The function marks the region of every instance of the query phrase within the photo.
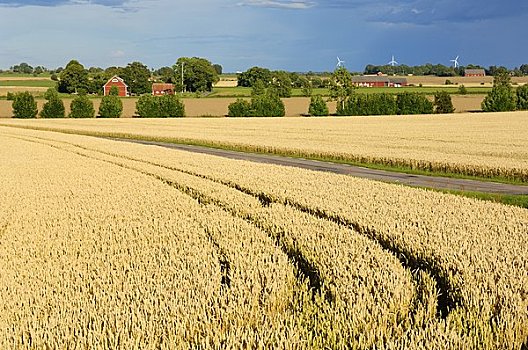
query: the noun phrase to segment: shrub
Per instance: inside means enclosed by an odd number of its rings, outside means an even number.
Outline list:
[[[528,83],[524,85],[517,88],[517,109],[522,110],[528,110]]]
[[[433,103],[428,100],[424,95],[417,93],[405,92],[397,95],[397,114],[401,115],[418,114],[428,114],[433,113]]]
[[[7,100],[9,100],[13,101],[15,97],[15,94],[11,92],[7,92],[6,97]]]
[[[140,117],[149,118],[174,117],[181,117],[185,116],[185,109],[183,104],[176,95],[155,96],[149,95],[144,95],[139,98],[136,104],[136,112]]]
[[[285,109],[284,104],[276,93],[272,92],[269,88],[266,94],[257,96],[253,98],[251,103],[252,109],[252,115],[259,117],[283,117],[285,114]]]
[[[493,87],[492,91],[488,93],[481,105],[483,111],[487,112],[491,112],[512,111],[516,109],[517,105],[516,100],[516,96],[510,87],[502,86],[496,86],[498,87]]]
[[[368,115],[397,115],[397,109],[395,97],[391,94],[385,93],[375,94],[369,95],[369,104]]]
[[[488,112],[513,111],[517,108],[517,95],[511,85],[511,77],[507,71],[497,73],[494,77],[493,87],[492,89],[485,98],[481,105],[483,111]]]
[[[467,90],[465,86],[463,84],[461,85],[460,85],[458,89],[458,93],[462,95],[466,95],[467,94]]]
[[[185,108],[183,103],[177,96],[173,95],[164,95],[158,97],[159,105],[159,117],[185,117]]]
[[[311,99],[308,113],[313,116],[325,116],[329,115],[329,111],[328,107],[326,103],[321,96],[317,95],[318,96],[312,96]]]
[[[445,91],[439,91],[435,93],[434,98],[434,112],[440,114],[444,114],[453,113],[455,110],[452,103],[452,99],[450,95]]]
[[[15,94],[12,104],[13,112],[13,116],[16,118],[36,118],[38,111],[37,104],[33,96],[28,92],[21,92]]]
[[[71,118],[92,118],[95,116],[95,112],[94,108],[93,103],[85,94],[80,94],[74,98],[71,103],[70,108],[71,110],[69,116]]]
[[[101,118],[118,118],[121,116],[123,109],[123,105],[121,100],[118,96],[110,94],[111,95],[105,96],[102,98],[98,113]]]
[[[253,85],[252,87],[251,94],[252,97],[263,95],[266,93],[266,87],[263,81],[261,80],[257,80]]]
[[[252,116],[252,107],[250,102],[246,100],[242,99],[237,99],[235,102],[231,103],[228,107],[228,116],[231,117],[248,117]]]
[[[136,103],[136,113],[141,117],[147,118],[151,118],[158,117],[159,113],[159,109],[157,101],[155,96],[149,95],[142,95]]]
[[[63,101],[60,98],[55,88],[49,88],[44,96],[47,101],[43,106],[43,110],[39,113],[42,118],[65,118],[65,109]]]
[[[229,105],[228,110],[228,116],[235,117],[281,117],[285,115],[285,109],[284,104],[279,97],[278,92],[274,87],[270,87],[263,92],[256,95],[254,93],[250,103],[241,99],[238,100]]]
[[[396,102],[393,95],[386,93],[382,93],[378,94],[353,94],[348,97],[343,108],[338,108],[338,115],[354,115],[358,116],[381,115],[393,115],[397,114]]]

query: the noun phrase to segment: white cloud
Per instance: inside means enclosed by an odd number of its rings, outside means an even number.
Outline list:
[[[291,9],[308,9],[314,7],[317,3],[310,1],[288,1],[266,0],[251,0],[238,3],[239,6],[249,6],[270,8]]]

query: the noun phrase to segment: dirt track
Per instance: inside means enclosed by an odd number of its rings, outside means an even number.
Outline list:
[[[422,187],[445,190],[459,190],[498,194],[521,195],[528,195],[528,186],[506,184],[473,180],[409,174],[392,172],[342,164],[297,158],[293,158],[271,155],[240,152],[209,148],[197,146],[127,139],[114,139],[123,142],[132,142],[141,144],[152,145],[168,148],[223,157],[233,159],[243,160],[262,163],[296,167],[311,170],[328,172],[347,175],[385,182],[395,183],[418,187]]]

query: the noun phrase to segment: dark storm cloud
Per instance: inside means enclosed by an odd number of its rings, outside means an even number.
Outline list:
[[[454,0],[445,0],[441,1],[433,0],[398,0],[394,1],[378,0],[366,1],[368,0],[319,0],[317,6],[323,8],[348,9],[366,15],[369,20],[375,22],[425,24],[441,22],[451,22],[455,23],[488,20],[525,15],[528,14],[528,3],[524,1],[512,0],[505,0],[501,1],[493,0],[468,0],[464,1]]]

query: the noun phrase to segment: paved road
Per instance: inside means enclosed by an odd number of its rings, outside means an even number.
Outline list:
[[[261,163],[289,166],[312,170],[343,174],[358,177],[387,182],[404,184],[409,186],[424,187],[447,190],[460,190],[499,194],[524,195],[528,195],[528,186],[522,185],[516,185],[474,180],[449,178],[433,176],[417,175],[393,172],[343,164],[298,158],[294,158],[264,154],[259,154],[225,150],[189,145],[166,143],[161,142],[126,139],[113,139],[120,141],[151,145],[192,152],[218,156],[233,159],[243,160]]]

